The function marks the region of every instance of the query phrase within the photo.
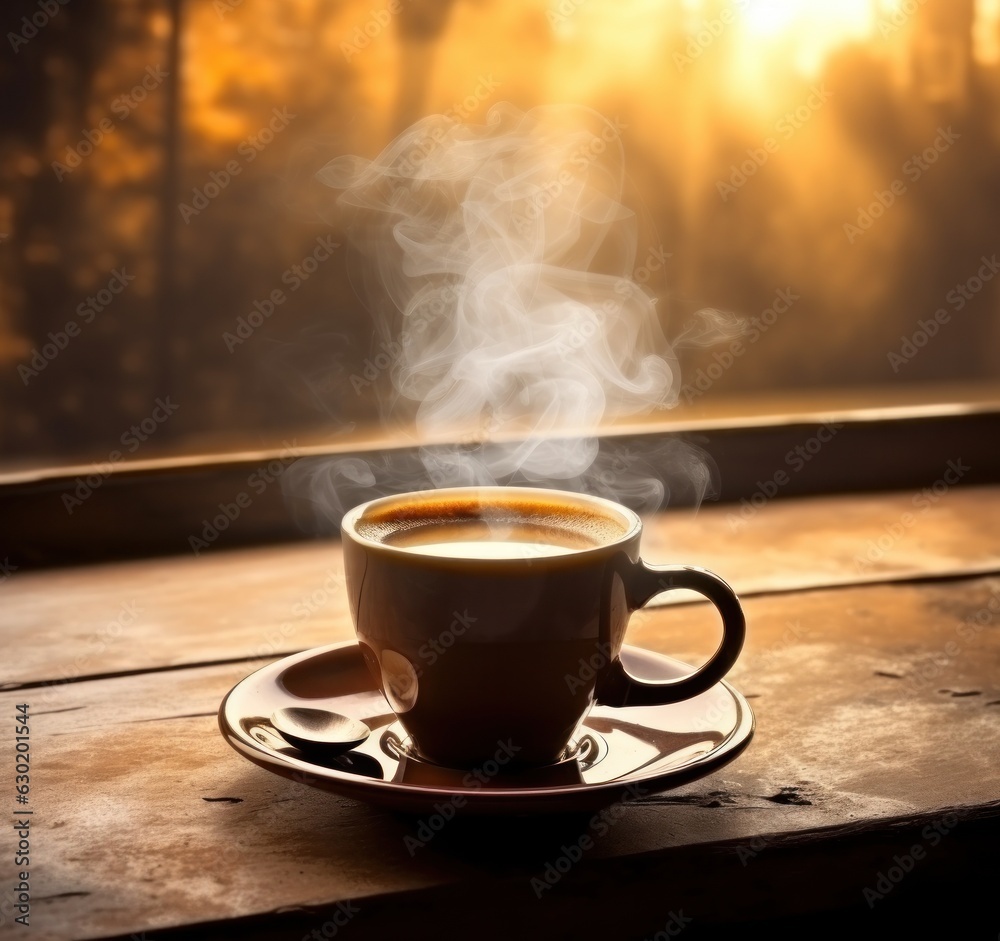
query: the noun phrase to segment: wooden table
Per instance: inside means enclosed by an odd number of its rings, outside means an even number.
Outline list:
[[[13,809],[16,704],[30,703],[30,932],[12,921],[14,829],[5,826],[0,867],[0,936],[15,938],[96,938],[510,937],[643,938],[710,935],[756,919],[812,937],[874,925],[951,926],[956,912],[973,912],[976,928],[948,936],[996,938],[1000,924],[996,898],[1000,793],[1000,488],[953,488],[921,502],[917,493],[776,500],[741,524],[728,506],[664,513],[648,524],[645,557],[704,565],[728,578],[743,598],[750,628],[744,655],[729,679],[752,701],[759,728],[747,752],[721,771],[677,790],[623,804],[613,826],[552,890],[538,898],[529,881],[587,828],[587,816],[455,820],[416,855],[403,842],[419,822],[278,778],[238,757],[220,737],[215,714],[225,692],[257,666],[293,651],[352,637],[335,541],[12,574],[0,584],[0,636],[4,649],[2,786]],[[660,606],[635,616],[628,641],[691,661],[707,654],[714,643],[713,614],[704,603]]]

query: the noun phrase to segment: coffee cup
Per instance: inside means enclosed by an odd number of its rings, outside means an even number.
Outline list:
[[[639,557],[642,522],[633,511],[603,498],[560,491],[514,487],[468,487],[419,492],[377,499],[354,508],[343,518],[342,533],[347,590],[360,648],[373,676],[404,729],[417,758],[455,768],[472,768],[495,759],[499,748],[508,756],[507,766],[542,765],[561,760],[581,720],[595,703],[618,707],[674,703],[696,696],[719,682],[737,660],[745,638],[745,619],[736,594],[719,576],[698,567],[649,565]],[[649,683],[629,675],[619,657],[630,615],[662,591],[687,588],[708,597],[722,615],[723,635],[718,649],[704,665],[679,679]]]

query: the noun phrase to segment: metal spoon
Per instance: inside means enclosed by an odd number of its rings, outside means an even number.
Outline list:
[[[363,722],[323,709],[300,707],[287,707],[275,711],[271,717],[271,723],[277,732],[291,744],[305,752],[312,752],[330,757],[344,753],[363,743],[371,733],[369,727]]]

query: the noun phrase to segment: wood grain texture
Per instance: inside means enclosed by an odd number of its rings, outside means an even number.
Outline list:
[[[505,919],[573,908],[599,922],[607,903],[628,901],[651,920],[683,905],[705,921],[811,910],[816,904],[854,904],[905,845],[922,841],[930,858],[924,873],[938,873],[946,860],[956,874],[995,833],[990,821],[1000,800],[1000,579],[976,577],[937,584],[872,585],[747,598],[749,641],[731,680],[751,698],[758,720],[757,738],[735,763],[693,785],[623,805],[622,816],[540,904],[529,882],[589,828],[588,817],[457,819],[412,856],[403,839],[416,833],[420,818],[394,815],[278,778],[242,760],[222,742],[214,717],[223,694],[246,672],[246,664],[188,668],[0,693],[5,715],[19,701],[31,702],[35,825],[33,938],[89,938],[174,927],[191,937],[237,936],[218,922],[258,914],[281,937],[301,937],[335,916],[337,902],[357,905],[357,937],[378,937],[395,910],[425,919],[411,935],[433,937],[448,905],[469,921],[473,900],[496,899]],[[651,611],[636,627],[634,642],[675,656],[696,656],[701,607],[680,606]],[[704,886],[710,872],[741,882],[724,913]],[[933,847],[923,831],[952,812],[959,822]],[[801,868],[808,859],[827,880],[809,892]],[[13,883],[10,859],[0,856],[0,894]],[[12,744],[0,742],[5,767]],[[16,937],[8,921],[0,934]],[[188,601],[197,613],[201,595]]]
[[[62,680],[189,664],[263,658],[354,637],[343,590],[341,550],[338,542],[316,542],[204,554],[48,571],[15,572],[0,583],[0,632],[6,636],[32,639],[1,667],[0,686]],[[642,552],[647,560],[700,565],[720,573],[743,595],[838,585],[1000,570],[1000,487],[951,489],[946,492],[776,500],[741,518],[733,508],[709,507],[696,514],[683,510],[657,515],[647,523]]]

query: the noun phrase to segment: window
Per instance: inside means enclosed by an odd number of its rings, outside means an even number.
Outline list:
[[[5,468],[212,453],[396,439],[380,422],[380,405],[392,392],[389,370],[359,384],[385,344],[351,278],[358,270],[335,207],[337,193],[315,177],[328,160],[345,153],[373,157],[415,120],[433,112],[475,126],[503,101],[521,109],[568,101],[594,109],[619,128],[627,177],[622,201],[638,214],[634,280],[655,298],[658,323],[678,360],[677,407],[658,416],[669,423],[736,414],[762,416],[816,408],[995,399],[1000,361],[998,298],[1000,15],[992,4],[929,2],[911,12],[895,2],[753,4],[704,0],[517,0],[409,0],[405,3],[144,0],[93,5],[20,3],[4,10],[6,119],[0,148],[0,397],[0,450]],[[745,317],[743,332],[700,347],[703,307]]]

